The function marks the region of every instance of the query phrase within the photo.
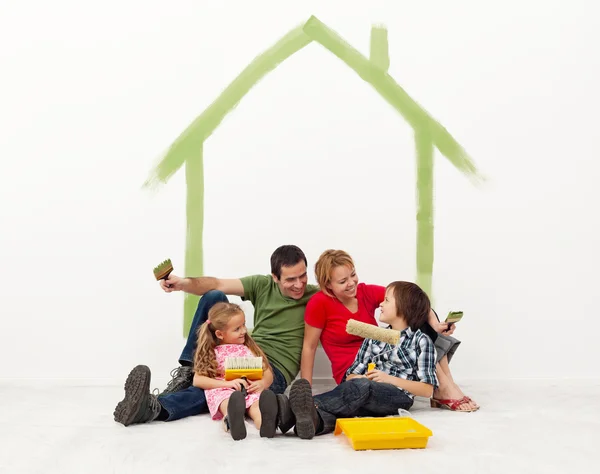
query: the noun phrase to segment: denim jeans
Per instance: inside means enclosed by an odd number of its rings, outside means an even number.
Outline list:
[[[365,378],[358,378],[343,382],[332,390],[314,397],[317,411],[323,422],[322,429],[318,430],[317,434],[324,434],[334,431],[336,418],[347,418],[360,416],[365,417],[381,417],[398,414],[398,409],[410,409],[413,404],[413,399],[400,389],[390,384],[371,381]]]
[[[180,365],[193,365],[193,359],[197,342],[197,334],[198,328],[208,320],[208,314],[211,308],[218,302],[228,302],[228,298],[222,291],[212,290],[203,295],[200,299],[193,319],[190,328],[185,346],[179,358]]]
[[[171,393],[160,395],[158,399],[162,407],[168,412],[169,416],[166,421],[173,421],[182,418],[209,412],[208,411],[204,390],[191,386],[186,389]],[[196,347],[197,337],[197,330],[208,318],[209,310],[218,302],[228,302],[227,296],[222,292],[214,290],[208,292],[201,297],[190,328],[187,341],[179,359],[180,364],[185,365],[193,365],[193,358]],[[282,373],[275,367],[271,365],[273,372],[274,379],[270,389],[276,393],[283,393],[287,387],[287,383]]]

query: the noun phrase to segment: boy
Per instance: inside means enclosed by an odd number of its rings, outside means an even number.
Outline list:
[[[315,435],[325,434],[334,430],[336,419],[360,416],[380,417],[398,414],[398,409],[409,409],[413,404],[415,395],[430,398],[438,384],[435,370],[436,354],[434,345],[430,338],[419,329],[427,320],[430,309],[429,297],[415,283],[396,281],[387,286],[384,301],[380,304],[381,312],[380,321],[388,324],[390,328],[401,332],[400,342],[395,346],[371,339],[365,339],[352,365],[348,370],[346,380],[329,392],[313,397],[310,385],[306,379],[299,379],[292,384],[289,397],[289,413],[280,417],[295,419],[295,432],[301,439],[310,439]],[[375,369],[368,370],[369,362],[375,364]]]

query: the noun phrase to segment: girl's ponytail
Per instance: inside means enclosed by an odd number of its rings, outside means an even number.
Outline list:
[[[211,327],[212,325],[210,320],[200,326],[198,330],[197,346],[194,357],[194,369],[197,374],[213,378],[215,378],[219,375],[217,362],[215,356],[215,348],[218,342],[214,333],[215,329]]]

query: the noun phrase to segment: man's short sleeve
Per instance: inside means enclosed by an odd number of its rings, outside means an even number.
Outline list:
[[[254,304],[259,294],[266,288],[270,285],[272,280],[271,276],[263,275],[253,275],[241,278],[240,277],[244,290],[244,295],[242,299],[252,302]]]
[[[324,329],[326,323],[327,315],[326,301],[325,300],[322,293],[317,293],[309,300],[305,310],[304,319],[305,319],[305,323],[316,328]]]

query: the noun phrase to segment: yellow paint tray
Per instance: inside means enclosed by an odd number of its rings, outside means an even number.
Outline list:
[[[354,450],[406,449],[426,448],[429,437],[433,435],[432,431],[411,418],[405,417],[392,417],[378,418],[365,417],[361,418],[343,418],[337,419],[334,434],[338,435],[344,432]]]

